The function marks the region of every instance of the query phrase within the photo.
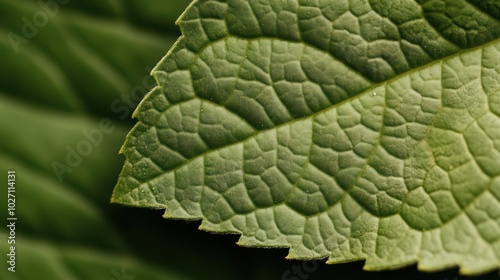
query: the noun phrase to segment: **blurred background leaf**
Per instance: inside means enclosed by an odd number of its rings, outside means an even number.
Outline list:
[[[413,267],[391,272],[362,272],[362,262],[340,265],[325,265],[323,261],[305,263],[285,260],[286,250],[241,248],[236,245],[237,236],[221,236],[198,231],[199,222],[168,221],[162,218],[162,211],[131,209],[108,203],[124,159],[118,152],[126,134],[136,122],[130,117],[137,104],[154,84],[149,72],[166,53],[180,34],[174,23],[190,0],[57,0],[0,0],[0,132],[0,172],[7,183],[7,170],[15,170],[17,175],[16,205],[16,273],[8,272],[6,263],[9,247],[7,243],[8,227],[0,227],[0,279],[51,279],[118,279],[125,274],[137,280],[176,279],[331,279],[347,277],[369,279],[382,277],[386,279],[462,279],[454,269],[433,274],[420,273]],[[7,214],[7,188],[5,182],[0,195],[0,219],[6,223]],[[493,272],[480,278],[498,279],[498,272]]]

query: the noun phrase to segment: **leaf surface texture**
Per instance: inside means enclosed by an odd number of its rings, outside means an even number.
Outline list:
[[[178,21],[183,35],[152,72],[159,85],[141,103],[135,114],[139,122],[130,133],[122,149],[127,158],[112,198],[112,202],[141,207],[165,209],[165,218],[202,220],[201,228],[208,231],[241,233],[239,244],[246,246],[289,247],[289,259],[328,258],[328,262],[335,263],[366,259],[365,268],[371,270],[389,269],[418,262],[419,269],[430,271],[458,265],[463,274],[479,273],[499,267],[500,244],[500,25],[497,1],[404,0],[400,1],[235,0],[221,1],[194,1]]]

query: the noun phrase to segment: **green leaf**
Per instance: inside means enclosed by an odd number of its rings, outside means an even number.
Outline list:
[[[129,135],[122,149],[127,158],[112,198],[113,203],[165,210],[164,218],[203,220],[200,229],[216,232],[231,232],[241,234],[239,245],[262,247],[290,247],[288,259],[327,258],[330,264],[366,259],[365,270],[391,269],[418,262],[419,270],[432,271],[459,265],[462,274],[482,273],[500,266],[500,19],[497,1],[430,0],[426,1],[325,1],[303,0],[291,1],[197,0],[189,7],[178,21],[183,35],[152,73],[159,84],[143,101],[135,113],[139,121]]]

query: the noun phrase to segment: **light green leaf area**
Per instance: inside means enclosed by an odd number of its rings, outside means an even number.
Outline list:
[[[328,264],[366,259],[365,270],[391,269],[418,262],[419,270],[432,271],[457,266],[462,274],[475,274],[498,268],[500,264],[500,42],[500,1],[431,0],[427,1],[260,0],[194,1],[178,21],[183,35],[153,72],[159,85],[143,100],[135,114],[139,122],[130,133],[122,149],[127,158],[112,198],[112,202],[141,207],[165,209],[165,218],[202,220],[201,230],[241,234],[239,245],[265,247],[289,247],[289,259],[328,258]]]

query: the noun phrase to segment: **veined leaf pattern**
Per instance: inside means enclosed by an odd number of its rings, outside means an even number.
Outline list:
[[[499,4],[495,1],[415,0],[389,1],[251,0],[205,1],[194,1],[178,21],[183,35],[153,72],[159,85],[143,101],[135,114],[139,122],[128,136],[122,150],[127,159],[112,198],[113,202],[142,207],[165,209],[166,218],[202,220],[201,229],[242,234],[238,244],[247,246],[290,247],[289,257],[300,259],[328,257],[330,263],[366,259],[365,269],[373,270],[388,269],[417,262],[420,270],[435,270],[457,265],[465,275],[498,268],[500,251],[500,40]]]

